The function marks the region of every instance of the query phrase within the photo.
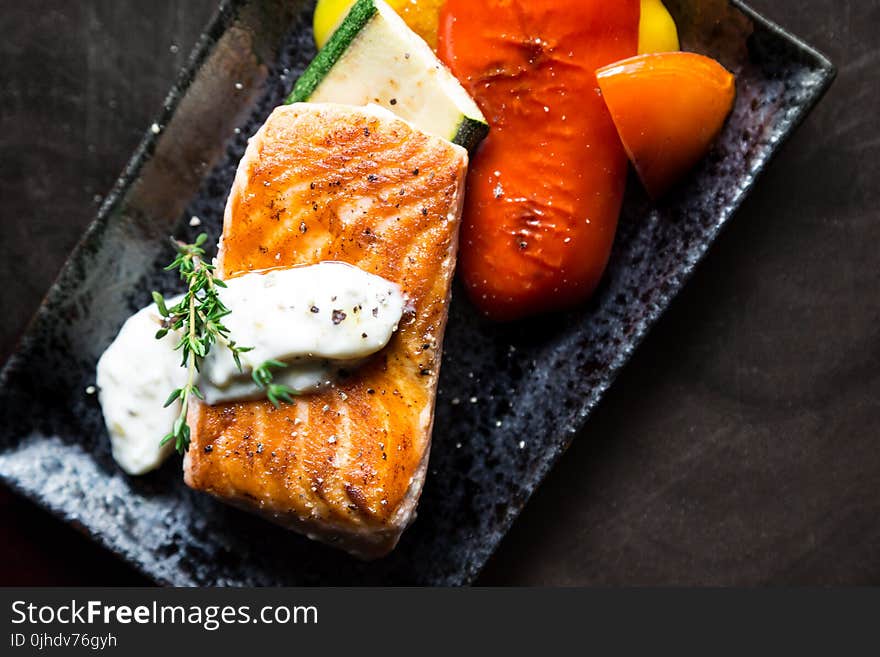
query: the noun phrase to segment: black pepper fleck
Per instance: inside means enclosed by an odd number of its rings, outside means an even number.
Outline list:
[[[393,98],[389,101],[392,106],[397,104],[397,99],[395,98]]]
[[[419,168],[415,168],[412,172],[413,177],[414,176],[418,176],[420,171]]]
[[[370,131],[368,127],[365,127],[363,130],[364,136],[369,137],[370,135]]]
[[[332,321],[334,325],[339,325],[344,319],[345,321],[347,314],[341,310],[335,309],[332,312]]]
[[[204,447],[204,452],[207,453],[211,453],[213,450],[213,446],[210,444],[209,444]]]
[[[313,306],[310,307],[310,312],[315,313],[319,313],[320,311],[318,307],[313,305]]]
[[[370,182],[374,182],[378,180],[378,176],[377,176],[374,174],[368,174],[367,179]]]
[[[300,223],[300,229],[301,233],[305,234],[306,233],[308,229],[306,224],[304,221]]]

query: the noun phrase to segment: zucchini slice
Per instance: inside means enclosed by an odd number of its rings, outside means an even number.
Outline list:
[[[382,0],[358,0],[323,48],[299,79],[286,102],[331,102],[355,105],[375,104],[385,108],[424,131],[459,144],[472,152],[488,132],[488,124],[474,101],[421,37],[414,33],[391,7]]]

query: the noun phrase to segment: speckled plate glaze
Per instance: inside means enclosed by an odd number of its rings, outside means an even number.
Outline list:
[[[170,254],[165,238],[170,232],[188,238],[201,229],[218,236],[226,194],[247,139],[288,92],[313,53],[310,24],[313,3],[288,0],[235,0],[225,3],[196,48],[187,69],[97,217],[66,264],[15,352],[0,374],[0,475],[10,486],[72,523],[161,583],[183,585],[464,584],[472,581],[542,479],[579,431],[622,365],[678,292],[773,155],[831,83],[835,70],[824,57],[738,3],[725,0],[667,0],[680,27],[684,48],[715,56],[738,75],[736,108],[719,142],[687,183],[658,206],[652,205],[631,180],[615,248],[604,284],[590,304],[574,312],[503,326],[482,321],[457,289],[446,341],[429,474],[416,519],[391,557],[365,564],[185,488],[176,458],[158,472],[142,478],[128,478],[113,464],[96,397],[87,393],[98,357],[131,311],[148,302],[151,287],[173,291],[178,283],[159,270]],[[189,227],[192,216],[200,217],[202,228]]]

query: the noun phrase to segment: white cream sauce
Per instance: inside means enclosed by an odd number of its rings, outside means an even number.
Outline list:
[[[315,265],[248,274],[226,281],[228,287],[220,290],[221,299],[231,312],[223,321],[238,345],[254,347],[241,355],[242,372],[238,370],[227,347],[215,344],[202,366],[198,386],[209,404],[262,397],[265,393],[252,382],[251,372],[269,359],[287,364],[285,368],[273,369],[274,381],[291,387],[298,394],[307,394],[330,384],[340,370],[350,370],[386,346],[399,324],[406,302],[398,285],[350,265],[336,262],[325,262]],[[172,333],[157,341],[154,337],[161,319],[154,303],[131,316],[99,361],[97,375],[99,398],[110,437],[114,458],[128,474],[141,474],[158,467],[171,452],[172,446],[159,447],[160,439],[168,432],[179,411],[179,401],[164,409],[163,403],[172,390],[185,385],[187,373],[181,365],[180,352],[173,349],[179,337]]]
[[[252,371],[270,358],[286,363],[286,368],[272,370],[275,382],[287,385],[299,393],[311,392],[327,384],[339,369],[350,369],[385,346],[398,326],[406,303],[398,285],[353,266],[337,262],[323,262],[315,265],[248,274],[225,281],[228,287],[220,290],[221,299],[232,312],[223,320],[238,345],[255,347],[240,356],[242,371],[238,370],[229,351],[223,348],[212,349],[202,366],[199,387],[210,405],[224,401],[259,398],[265,394],[251,380]]]
[[[167,434],[179,412],[179,401],[164,409],[164,403],[171,391],[186,384],[187,372],[181,365],[181,353],[174,350],[177,340],[177,335],[169,334],[160,340],[154,338],[160,327],[161,317],[154,303],[134,314],[125,322],[116,338],[102,355],[97,366],[97,378],[98,396],[110,437],[113,457],[124,471],[133,475],[143,474],[158,467],[173,450],[173,445],[160,446],[161,437]],[[179,297],[170,301],[169,305],[179,302]]]

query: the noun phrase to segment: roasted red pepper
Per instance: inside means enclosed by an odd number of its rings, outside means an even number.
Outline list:
[[[584,300],[596,289],[606,265],[616,229],[627,173],[626,155],[596,83],[595,69],[637,53],[640,0],[448,0],[440,17],[439,54],[481,106],[492,131],[471,163],[461,239],[460,270],[472,300],[486,315],[499,320],[510,320],[546,311],[567,308]]]

